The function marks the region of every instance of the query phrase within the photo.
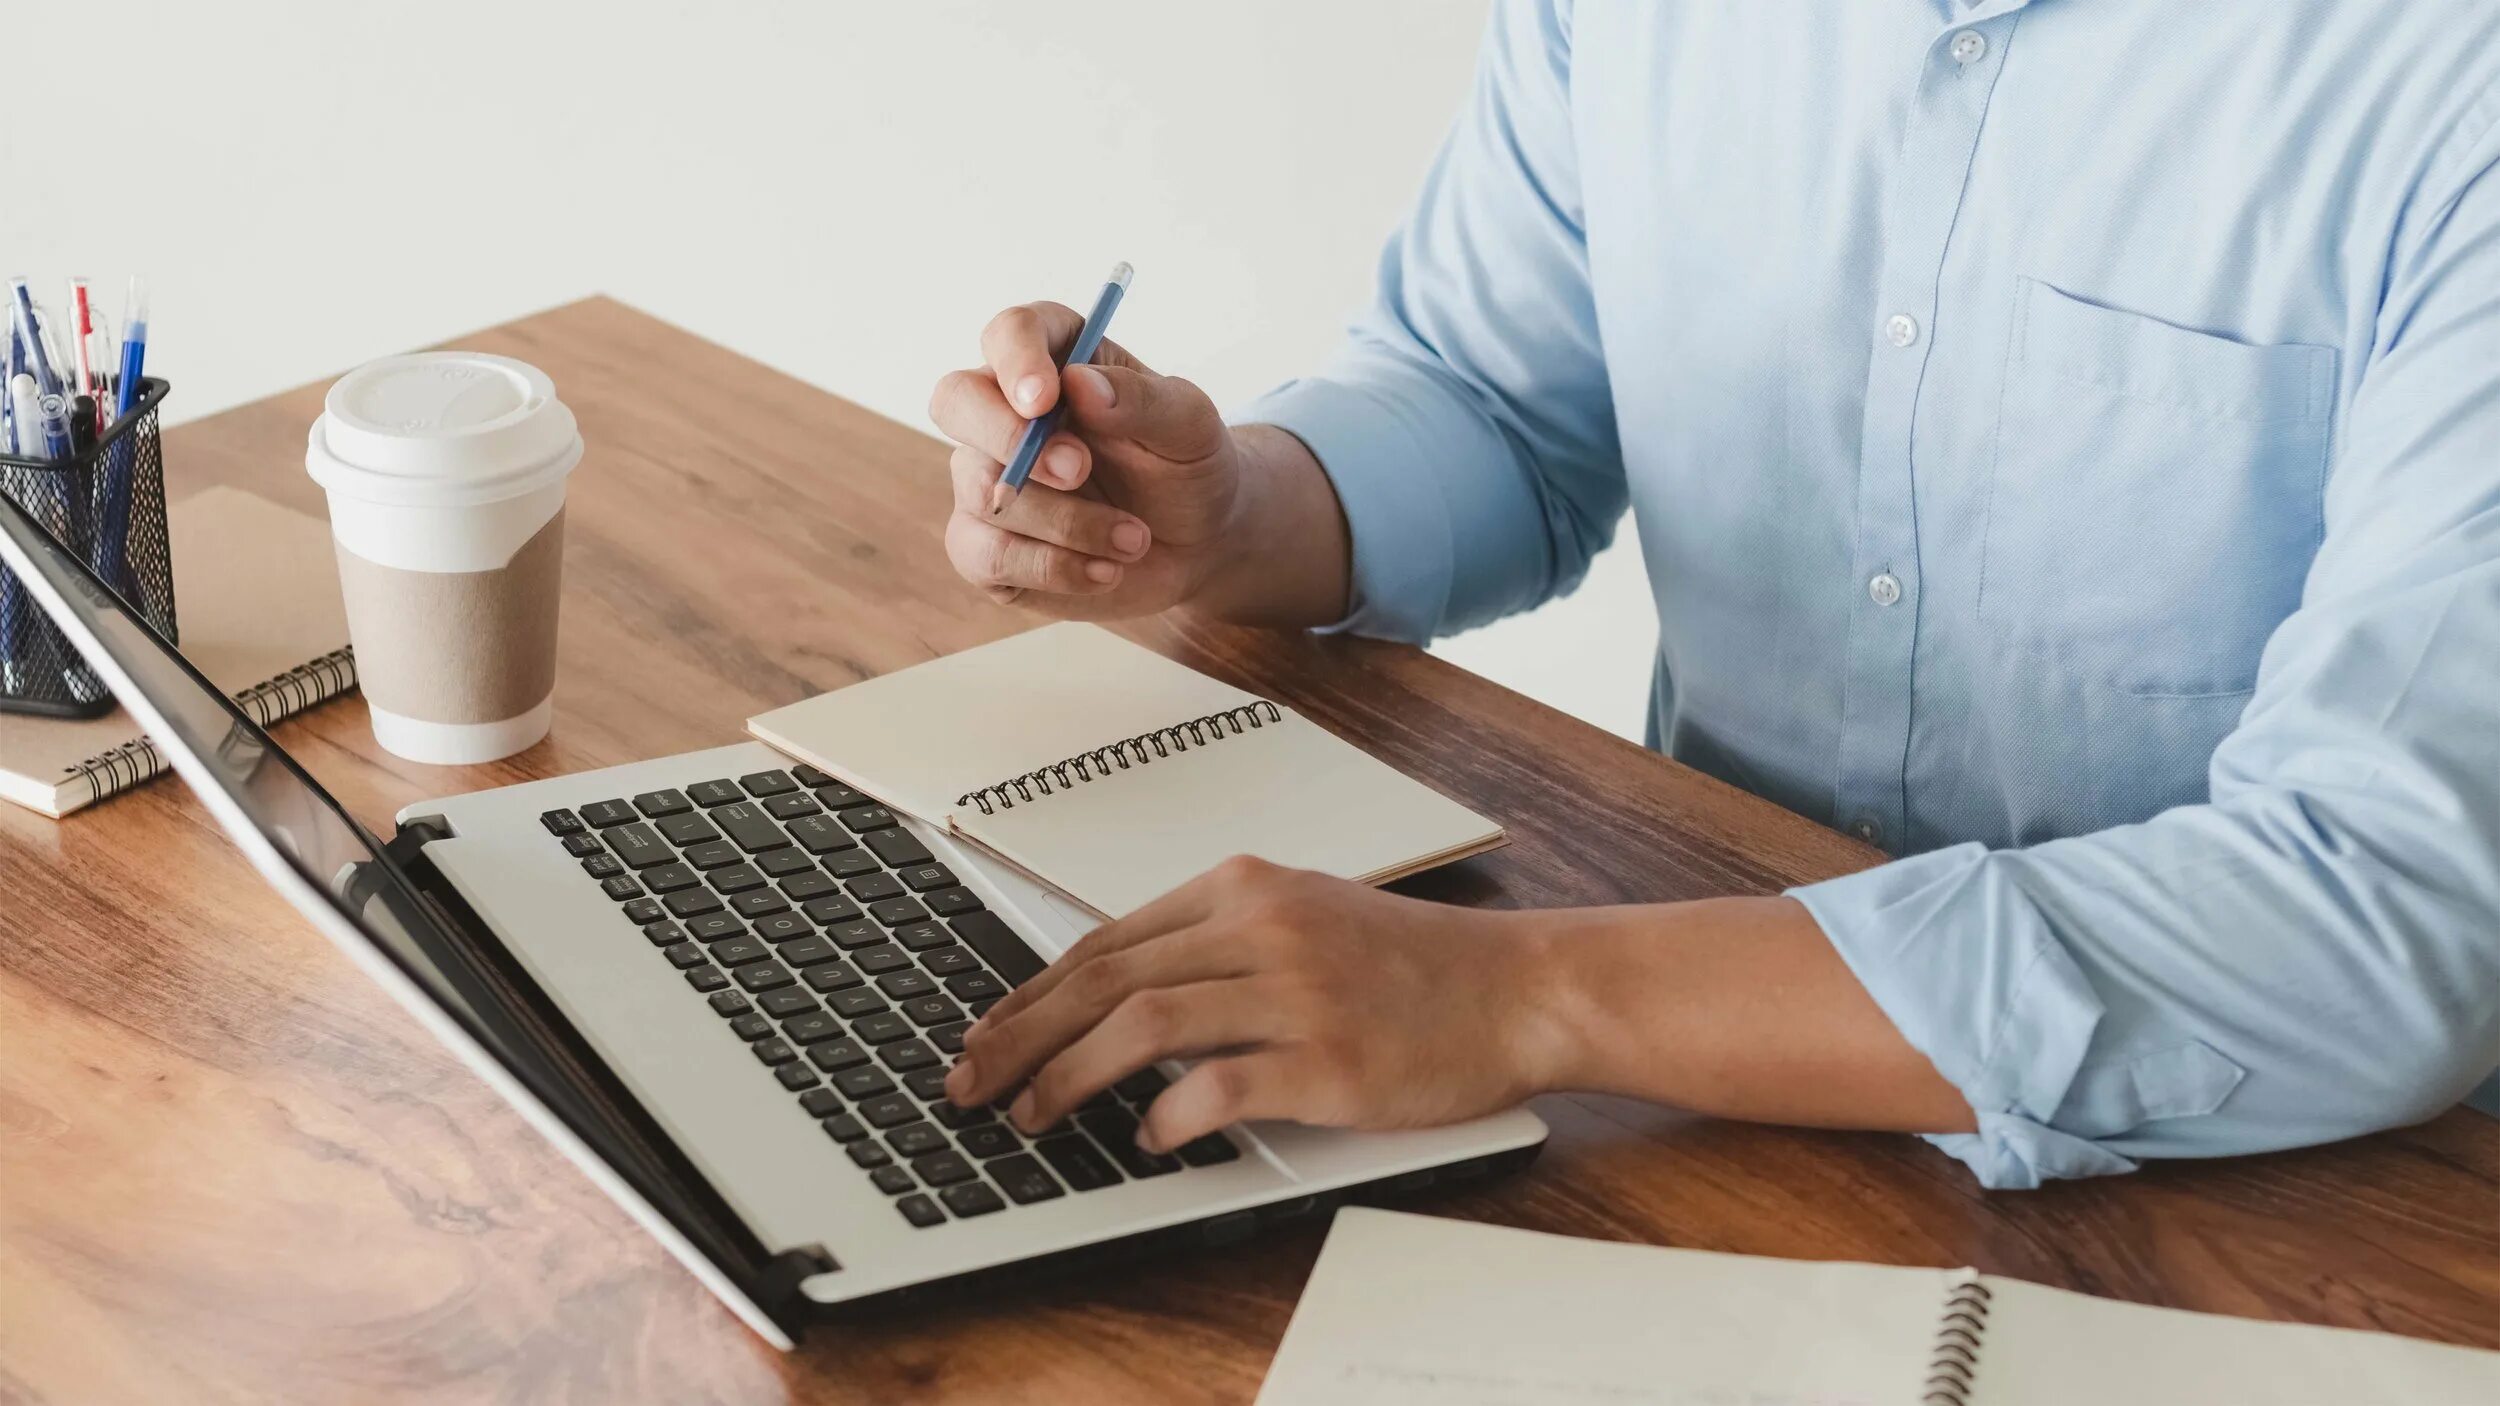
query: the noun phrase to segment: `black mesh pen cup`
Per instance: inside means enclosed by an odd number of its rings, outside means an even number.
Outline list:
[[[160,379],[144,378],[135,406],[66,458],[48,460],[0,454],[0,492],[4,492],[169,640],[178,640],[158,411],[169,385]],[[75,718],[100,716],[115,707],[113,698],[21,582],[0,566],[0,712]]]

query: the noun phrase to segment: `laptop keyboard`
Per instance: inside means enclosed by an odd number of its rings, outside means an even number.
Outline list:
[[[1045,964],[881,804],[803,765],[546,811],[540,822],[649,944],[752,1052],[762,1077],[772,1077],[913,1226],[924,1227],[1232,1160],[1239,1150],[1220,1132],[1160,1156],[1134,1145],[1140,1117],[1166,1080],[1150,1067],[1089,1100],[1064,1124],[1028,1141],[999,1116],[1009,1099],[969,1111],[950,1104],[942,1085],[970,1022]]]

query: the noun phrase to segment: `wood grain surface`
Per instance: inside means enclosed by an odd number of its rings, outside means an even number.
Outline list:
[[[264,887],[180,784],[164,782],[58,824],[0,805],[0,1401],[1239,1402],[1252,1396],[1320,1242],[1320,1229],[1005,1293],[981,1307],[822,1330],[789,1357],[756,1340]],[[571,490],[556,725],[550,740],[501,765],[432,769],[382,755],[352,698],[279,728],[282,743],[375,829],[405,801],[722,744],[751,713],[999,636],[1032,623],[955,582],[942,557],[943,451],[927,438],[611,301],[591,299],[459,340],[549,370],[592,446]],[[2345,1145],[2006,1193],[1983,1193],[1960,1166],[1912,1138],[1735,1126],[1614,1099],[1542,1099],[1555,1138],[1532,1172],[1430,1204],[1437,1212],[1573,1234],[1787,1256],[1961,1265],[2142,1302],[2391,1331],[2500,1349],[2500,1124],[2465,1112]],[[1515,844],[1408,885],[1452,902],[1526,907],[1768,891],[1872,862],[1855,843],[1412,650],[1368,642],[1156,625],[1138,635],[1191,664],[1280,700],[1507,824]],[[172,431],[166,456],[175,494],[228,482],[319,513],[300,458],[323,388],[311,386]]]

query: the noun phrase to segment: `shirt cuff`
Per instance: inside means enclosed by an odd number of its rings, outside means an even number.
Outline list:
[[[1428,446],[1402,424],[1394,406],[1355,386],[1316,377],[1288,381],[1233,416],[1234,422],[1271,424],[1297,436],[1316,458],[1337,493],[1351,535],[1352,575],[1348,615],[1323,630],[1423,644],[1435,636],[1449,597],[1454,555],[1448,509],[1437,481],[1425,467],[1433,462]]]
[[[2133,1171],[2136,1162],[2050,1125],[2080,1069],[2106,1008],[2039,914],[2008,878],[1990,872],[1990,852],[1975,842],[1918,855],[1844,877],[1789,890],[1812,914],[1848,966],[1908,1042],[1965,1096],[1978,1120],[1975,1133],[1933,1136],[1928,1140],[1970,1167],[1992,1189],[2028,1189],[2047,1179]]]

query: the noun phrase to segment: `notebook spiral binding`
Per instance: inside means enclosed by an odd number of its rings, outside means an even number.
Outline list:
[[[358,680],[352,645],[325,654],[239,692],[233,701],[264,728],[354,688]],[[64,782],[85,782],[92,800],[100,800],[150,780],[165,769],[165,760],[149,740],[141,738],[92,756],[67,769]]]
[[[1099,747],[957,798],[957,806],[975,806],[986,816],[1094,779],[1262,727],[1281,720],[1282,710],[1272,702],[1260,700]]]
[[[1956,1281],[1946,1299],[1920,1401],[1921,1406],[1967,1406],[1978,1372],[1990,1313],[1991,1291],[1973,1275]]]

